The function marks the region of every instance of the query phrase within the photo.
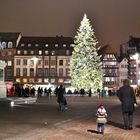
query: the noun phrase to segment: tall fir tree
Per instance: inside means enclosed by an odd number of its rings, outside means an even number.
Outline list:
[[[90,24],[90,22],[86,15],[87,14],[85,14],[82,21],[74,40],[74,50],[72,56],[71,62],[72,66],[71,77],[71,84],[76,90],[80,90],[82,88],[86,90],[92,89],[92,91],[97,91],[98,88],[102,88],[103,73],[102,69],[101,56],[98,55],[99,46],[98,48],[97,45],[98,42],[96,38],[93,30]]]

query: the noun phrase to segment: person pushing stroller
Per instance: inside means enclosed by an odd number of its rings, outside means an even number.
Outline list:
[[[59,104],[59,109],[60,111],[64,111],[67,110],[67,103],[66,99],[64,95],[65,94],[65,90],[61,84],[60,87],[58,89],[57,97],[57,101]]]

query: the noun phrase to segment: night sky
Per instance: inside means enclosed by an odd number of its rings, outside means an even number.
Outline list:
[[[109,44],[116,49],[117,51],[121,43],[124,43],[128,41],[130,35],[136,37],[140,37],[140,0],[0,0],[0,32],[21,32],[23,36],[52,36],[61,35],[69,37],[69,36],[74,37],[80,25],[80,21],[82,20],[84,13],[86,13],[88,18],[89,18],[94,29],[97,38],[102,46]]]

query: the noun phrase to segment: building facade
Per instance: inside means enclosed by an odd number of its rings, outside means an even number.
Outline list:
[[[21,38],[21,34],[19,33],[2,33],[4,32],[0,33],[0,49],[1,47],[0,55],[0,59],[5,61],[7,64],[5,70],[5,81],[8,82],[13,82],[14,76],[14,58],[16,51],[16,49]]]
[[[128,52],[128,57],[129,55],[128,59],[129,57],[128,61],[129,59],[128,64],[129,62],[128,69],[128,76],[131,81],[131,84],[135,86],[136,86],[140,85],[140,38],[135,38],[137,37],[130,36],[129,38],[128,45],[129,43]]]
[[[117,56],[114,50],[108,45],[107,44],[105,51],[104,49],[104,53],[102,57],[102,66],[104,74],[103,81],[103,86],[107,89],[117,89],[119,85],[119,70]]]
[[[0,39],[3,49],[1,53],[0,57],[4,59],[7,64],[5,72],[5,81],[7,82],[18,83],[26,83],[30,84],[32,83],[42,85],[46,84],[59,85],[61,84],[70,85],[70,74],[71,68],[70,61],[73,49],[73,38],[69,37],[58,36],[54,37],[34,37],[28,36],[24,37],[19,33],[0,33]],[[97,54],[102,55],[102,67],[104,72],[103,85],[104,87],[113,88],[118,86],[119,84],[119,68],[118,63],[117,56],[114,50],[108,45],[101,48]]]
[[[58,36],[56,37],[22,37],[16,50],[16,53],[14,59],[14,81],[22,83],[26,83],[45,84],[50,84],[48,83],[55,85],[62,84],[69,85],[70,81],[70,68],[71,70],[70,63],[70,59],[72,54],[73,46],[72,48],[73,40],[73,39],[69,37]]]

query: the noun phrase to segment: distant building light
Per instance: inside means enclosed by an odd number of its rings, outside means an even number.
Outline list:
[[[48,44],[45,44],[45,47],[48,47]]]
[[[22,47],[26,45],[22,43],[21,45]]]
[[[29,43],[28,46],[29,47],[32,45]]]
[[[58,44],[55,44],[55,47],[58,47]]]
[[[40,44],[35,44],[35,47],[38,47],[39,45]]]
[[[17,78],[16,81],[18,84],[20,82],[20,78]]]

